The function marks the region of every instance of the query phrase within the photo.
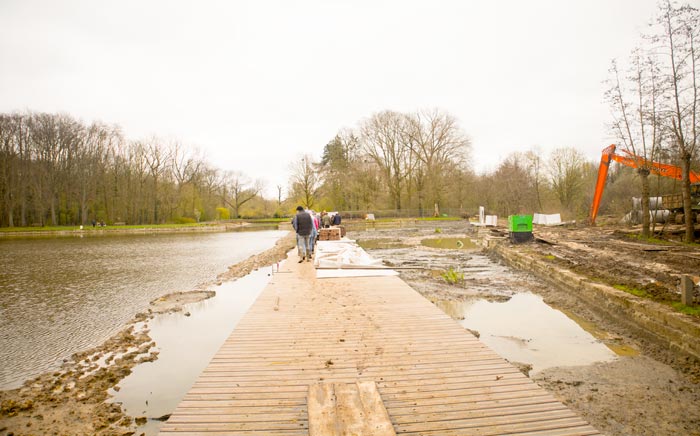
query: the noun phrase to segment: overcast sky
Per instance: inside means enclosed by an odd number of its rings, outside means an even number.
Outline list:
[[[277,183],[287,187],[290,163],[307,152],[319,159],[325,144],[343,127],[355,127],[359,121],[385,109],[407,112],[438,107],[454,115],[472,142],[472,164],[478,172],[493,170],[510,152],[538,147],[545,153],[560,147],[576,147],[593,160],[613,140],[607,125],[611,115],[602,95],[612,58],[627,58],[657,8],[654,0],[450,1],[112,1],[0,0],[0,113],[18,110],[65,112],[90,123],[93,119],[120,125],[130,140],[155,135],[200,148],[213,165],[267,181],[267,196],[275,196]]]

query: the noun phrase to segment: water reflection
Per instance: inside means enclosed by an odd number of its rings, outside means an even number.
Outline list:
[[[561,312],[552,308],[543,302],[542,297],[529,293],[517,293],[506,302],[491,302],[484,300],[476,300],[464,302],[446,301],[437,301],[435,304],[465,327],[480,332],[480,340],[507,360],[532,364],[534,372],[557,366],[585,365],[600,361],[608,361],[614,359],[616,355],[602,343]]]
[[[0,239],[0,363],[0,390],[18,387],[24,380],[58,367],[63,359],[74,353],[100,344],[117,332],[138,312],[145,310],[151,300],[174,291],[186,291],[212,280],[229,266],[273,246],[286,231],[114,235],[79,238],[22,238]]]
[[[119,383],[120,391],[112,392],[115,402],[121,402],[127,414],[134,417],[145,416],[149,418],[144,426],[138,428],[138,434],[155,435],[162,424],[157,418],[169,415],[173,411],[197,378],[269,281],[270,270],[262,269],[233,282],[226,282],[216,289],[217,295],[210,299],[184,307],[192,315],[188,317],[179,313],[158,316],[149,322],[150,336],[156,343],[156,347],[160,354],[157,360],[136,366],[131,374]]]

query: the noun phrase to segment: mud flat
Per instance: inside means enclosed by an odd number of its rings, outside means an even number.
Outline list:
[[[478,299],[493,302],[506,301],[519,292],[530,292],[542,296],[547,304],[564,313],[617,355],[613,360],[575,366],[549,367],[530,374],[531,378],[607,435],[700,435],[700,365],[695,357],[700,336],[697,318],[675,312],[668,306],[632,295],[575,273],[576,268],[588,265],[584,271],[595,271],[600,277],[607,268],[610,281],[671,294],[678,274],[686,274],[698,267],[693,258],[700,253],[680,246],[648,248],[626,237],[627,230],[609,229],[591,234],[585,229],[548,229],[546,238],[558,245],[536,244],[510,245],[502,232],[471,228],[464,222],[438,222],[399,228],[348,232],[348,236],[367,246],[371,254],[398,268],[403,279],[427,298],[442,307],[444,301],[463,302]],[[485,250],[435,249],[420,244],[425,238],[469,238],[490,248]],[[464,279],[454,284],[444,278],[451,269]],[[512,362],[527,374],[531,368],[528,362]],[[661,250],[672,251],[667,261]],[[460,323],[460,314],[448,313]],[[562,249],[567,244],[575,249]]]
[[[554,264],[537,252],[537,245],[524,245],[520,246],[501,243],[495,245],[493,249],[509,264],[524,271],[528,271],[551,284],[557,289],[561,289],[565,295],[550,293],[549,300],[556,305],[562,304],[564,299],[573,297],[594,314],[598,324],[618,325],[633,334],[635,338],[641,342],[645,349],[657,358],[677,366],[695,380],[700,381],[700,319],[675,311],[671,308],[656,302],[627,293],[607,284],[594,281],[586,277]],[[578,303],[572,299],[573,304]]]
[[[152,301],[146,311],[138,314],[123,330],[98,347],[75,354],[65,361],[59,370],[42,375],[26,382],[20,388],[0,392],[0,436],[35,435],[135,435],[139,423],[147,418],[127,416],[120,405],[108,402],[110,389],[114,389],[120,381],[130,374],[136,365],[158,359],[156,345],[149,336],[148,321],[158,314],[182,311],[184,305],[210,298],[215,295],[215,291],[208,289],[223,281],[241,277],[256,269],[283,259],[294,244],[293,235],[287,235],[278,241],[274,247],[231,267],[213,282],[204,284],[198,289],[186,292],[175,292]]]
[[[560,266],[539,244],[513,245],[502,242],[490,245],[506,263],[520,270],[530,272],[549,285],[540,291],[548,304],[564,309],[594,326],[602,340],[613,345],[624,344],[640,351],[640,355],[622,356],[615,361],[586,366],[551,368],[535,374],[532,378],[609,435],[665,435],[677,434],[700,435],[700,320],[696,317],[680,313],[664,304],[630,294]],[[618,268],[632,275],[640,274],[639,268],[624,262],[625,257],[617,257]],[[599,268],[604,269],[608,263],[601,261]],[[569,260],[574,263],[580,259],[574,256]]]

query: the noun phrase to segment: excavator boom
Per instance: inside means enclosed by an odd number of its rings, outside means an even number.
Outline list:
[[[649,161],[624,150],[625,155],[616,154],[616,145],[613,144],[603,149],[590,215],[590,220],[591,224],[595,224],[596,219],[605,185],[608,171],[611,161],[615,161],[627,166],[634,168],[646,167],[652,174],[682,180],[682,171],[680,167],[672,165]],[[689,176],[691,184],[700,183],[700,174],[690,171]]]
[[[611,159],[624,165],[634,168],[646,167],[650,172],[652,174],[682,180],[682,171],[680,167],[656,162],[648,161],[623,150],[628,156],[623,156],[616,154],[611,154]],[[700,176],[692,171],[689,174],[691,183],[696,183],[700,182]]]

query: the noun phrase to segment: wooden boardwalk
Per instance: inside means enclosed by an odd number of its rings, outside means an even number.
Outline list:
[[[310,385],[321,383],[375,382],[396,434],[427,435],[597,435],[597,431],[495,353],[397,277],[373,277],[317,280],[311,263],[298,264],[293,253],[281,272],[277,273],[216,355],[161,430],[162,435],[308,435],[307,396]]]

